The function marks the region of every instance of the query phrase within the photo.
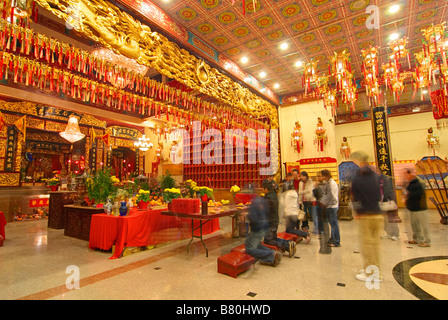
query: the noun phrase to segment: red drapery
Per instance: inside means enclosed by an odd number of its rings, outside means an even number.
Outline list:
[[[175,240],[185,239],[191,237],[191,219],[173,217],[161,215],[161,212],[167,209],[155,210],[139,211],[135,208],[130,211],[130,216],[119,217],[102,214],[92,215],[89,244],[89,248],[94,249],[110,250],[115,244],[115,251],[113,255],[110,259],[116,259],[121,255],[125,247],[133,247],[153,245]],[[219,219],[214,219],[203,225],[203,234],[209,234],[219,230]],[[198,226],[200,221],[194,221],[194,227]],[[195,235],[199,235],[199,230],[195,230]]]
[[[0,211],[0,235],[5,239],[6,239],[5,232],[5,226],[7,223],[3,212]]]

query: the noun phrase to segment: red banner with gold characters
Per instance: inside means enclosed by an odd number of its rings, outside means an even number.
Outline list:
[[[36,198],[34,199],[30,199],[29,206],[30,208],[41,207],[49,206],[49,198]]]
[[[431,99],[433,111],[434,119],[438,120],[436,119],[448,118],[448,100],[444,90],[443,89],[439,89],[432,92],[431,93]]]

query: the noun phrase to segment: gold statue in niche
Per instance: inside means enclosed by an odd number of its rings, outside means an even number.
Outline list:
[[[276,107],[259,97],[210,66],[158,33],[152,32],[150,28],[136,20],[115,6],[103,0],[36,0],[40,5],[68,23],[76,18],[76,30],[83,33],[93,40],[118,53],[135,60],[139,63],[148,66],[169,77],[177,80],[190,87],[250,114],[256,118],[269,117],[271,128],[278,128],[278,117]]]

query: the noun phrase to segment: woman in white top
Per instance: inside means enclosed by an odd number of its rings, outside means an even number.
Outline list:
[[[310,241],[310,234],[304,231],[297,228],[298,216],[299,210],[298,195],[295,189],[293,183],[288,183],[288,190],[284,194],[284,213],[286,229],[287,233],[295,234],[306,239],[306,242],[309,243]]]
[[[318,224],[317,203],[316,199],[313,193],[314,186],[313,182],[309,177],[306,171],[302,171],[300,174],[300,180],[298,190],[299,204],[303,205],[303,209],[308,217],[309,214],[312,218],[314,226],[313,230],[313,234],[318,234]],[[302,223],[302,229],[307,230],[309,229],[307,217]]]

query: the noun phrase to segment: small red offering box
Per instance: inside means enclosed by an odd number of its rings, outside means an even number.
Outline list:
[[[199,213],[200,211],[200,200],[198,199],[173,199],[172,202],[172,207],[171,211],[174,213]]]
[[[250,202],[257,196],[256,194],[242,193],[236,193],[234,199],[235,203],[240,203],[247,204],[245,203]]]

